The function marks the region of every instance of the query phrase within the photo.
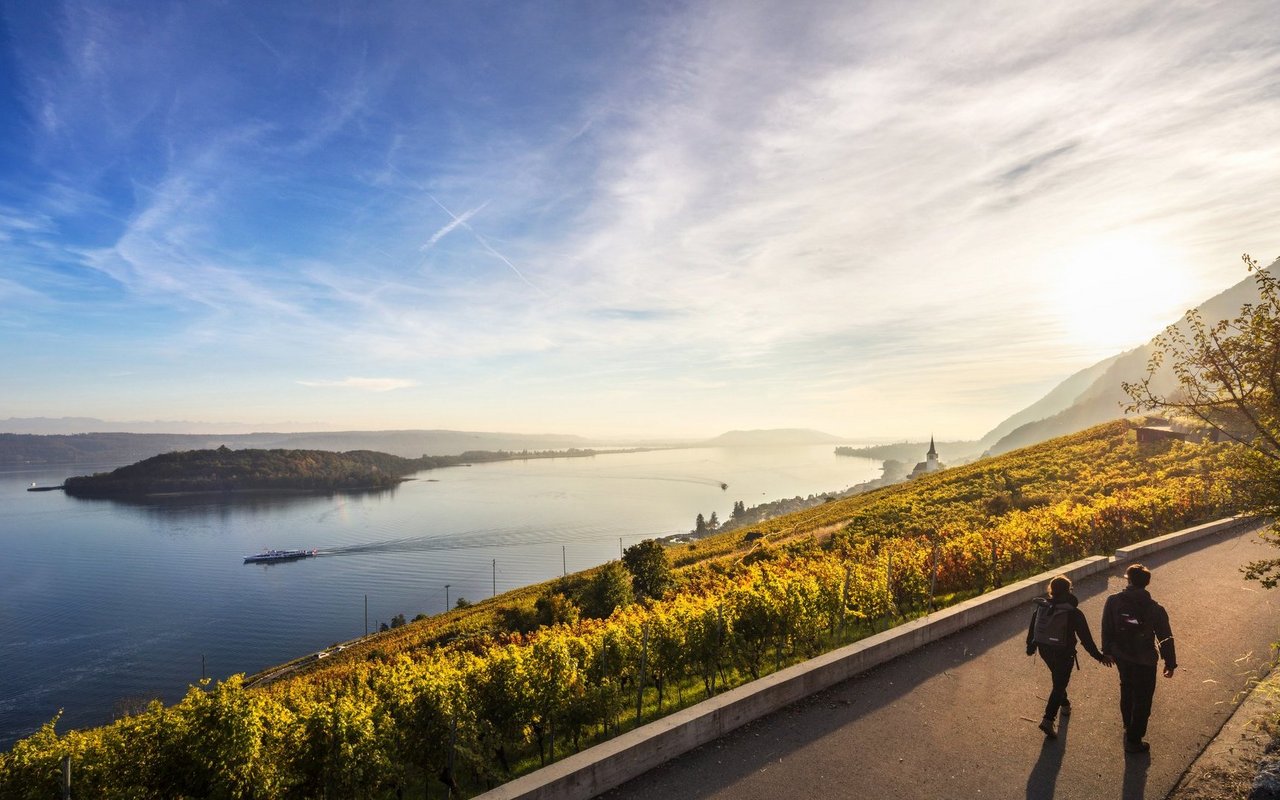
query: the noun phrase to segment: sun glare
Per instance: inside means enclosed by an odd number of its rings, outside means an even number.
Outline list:
[[[1051,281],[1049,303],[1059,316],[1061,326],[1070,342],[1082,348],[1108,354],[1143,344],[1181,315],[1189,287],[1186,269],[1180,256],[1174,249],[1150,237],[1132,234],[1116,234],[1084,243],[1066,252],[1057,264],[1056,278]]]

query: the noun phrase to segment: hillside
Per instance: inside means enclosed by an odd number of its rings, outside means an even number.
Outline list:
[[[1039,401],[1006,419],[986,434],[981,440],[991,454],[1004,453],[1057,436],[1063,435],[1122,416],[1129,399],[1121,387],[1122,382],[1135,382],[1144,377],[1154,349],[1148,344],[1106,359],[1069,377]],[[1236,316],[1243,305],[1258,300],[1254,277],[1250,275],[1233,286],[1199,305],[1196,309],[1208,324]],[[1176,384],[1169,364],[1155,378],[1154,385],[1160,393],[1171,390]],[[1266,269],[1275,269],[1278,261]]]
[[[103,728],[57,734],[52,724],[0,757],[0,783],[52,797],[61,756],[74,752],[78,786],[89,796],[234,796],[236,786],[254,786],[257,796],[374,796],[423,793],[438,778],[467,795],[692,702],[943,605],[1050,567],[1235,510],[1224,447],[1176,442],[1139,447],[1129,422],[1118,421],[1042,444],[669,549],[674,585],[659,601],[631,602],[630,574],[617,562],[403,626],[264,672],[248,690],[238,675],[209,688],[195,687],[177,706],[152,708]]]

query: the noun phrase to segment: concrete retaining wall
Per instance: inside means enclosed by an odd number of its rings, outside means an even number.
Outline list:
[[[1219,533],[1244,525],[1253,524],[1251,519],[1237,515],[1150,539],[1117,549],[1114,558],[1117,562],[1128,562],[1136,560],[1145,555],[1163,550],[1203,536]]]
[[[624,734],[503,785],[480,796],[484,800],[586,800],[619,785],[667,761],[739,727],[908,652],[991,617],[1024,604],[1043,593],[1048,580],[1059,573],[1077,580],[1142,556],[1238,527],[1243,520],[1232,517],[1141,542],[1117,551],[1116,557],[1094,556],[977,597],[756,680]]]

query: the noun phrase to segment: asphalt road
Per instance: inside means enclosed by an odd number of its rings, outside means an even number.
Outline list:
[[[1249,560],[1280,556],[1280,551],[1261,542],[1253,530],[1198,541],[1142,560],[1154,572],[1150,592],[1169,611],[1180,667],[1171,679],[1159,678],[1148,736],[1152,753],[1143,757],[1123,753],[1116,670],[1099,665],[1081,651],[1081,670],[1075,672],[1068,692],[1075,710],[1060,726],[1059,739],[1047,741],[1037,728],[1050,687],[1049,673],[1038,657],[1026,657],[1024,642],[1031,609],[1011,611],[928,646],[738,730],[603,795],[609,800],[703,798],[754,800],[833,798],[969,800],[973,798],[1163,798],[1234,710],[1234,702],[1270,657],[1271,643],[1280,640],[1280,589],[1269,591],[1243,579],[1238,566]],[[1123,564],[1113,570],[1078,582],[1075,589],[1096,640],[1105,597],[1124,587]]]

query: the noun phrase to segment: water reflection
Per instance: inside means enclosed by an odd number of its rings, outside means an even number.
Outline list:
[[[128,495],[105,497],[85,497],[68,495],[73,501],[81,503],[105,503],[161,516],[181,518],[206,516],[224,518],[242,513],[254,515],[304,509],[308,506],[329,506],[337,499],[393,499],[400,486],[379,488],[345,490],[325,493],[264,491],[260,492],[214,492],[144,495]]]

